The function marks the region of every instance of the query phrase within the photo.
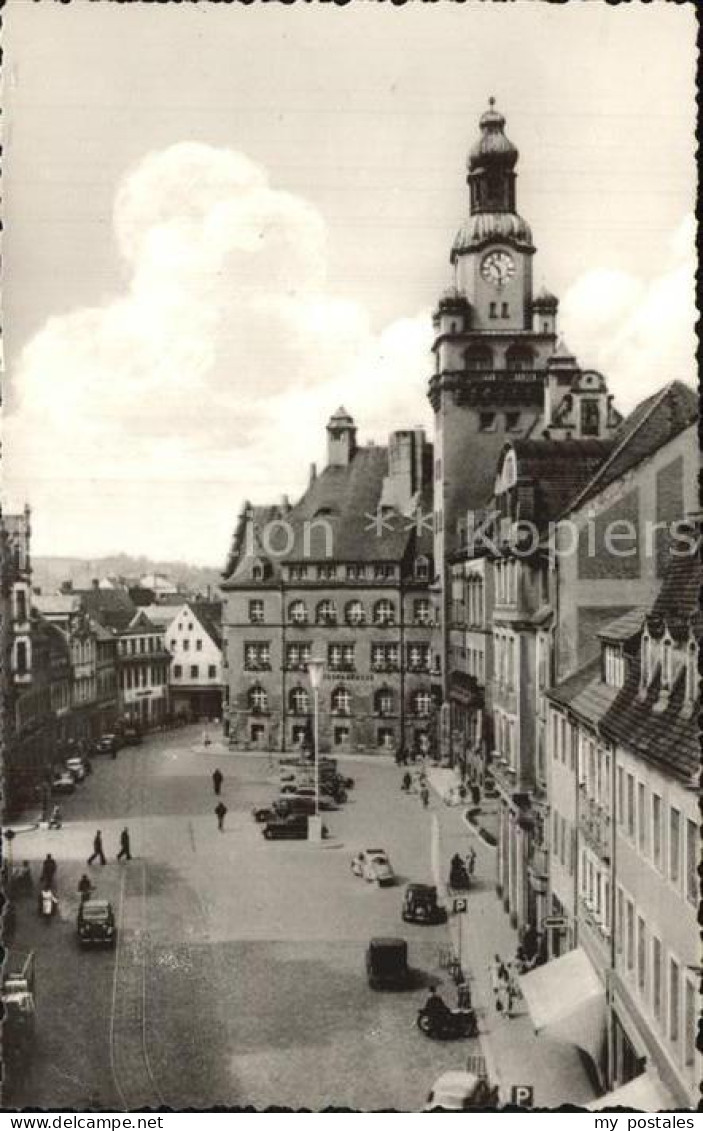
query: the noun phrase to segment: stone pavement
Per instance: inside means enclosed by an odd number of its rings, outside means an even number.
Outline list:
[[[468,910],[461,927],[461,958],[463,969],[469,976],[473,1003],[479,1015],[481,1046],[491,1080],[499,1084],[502,1102],[511,1103],[511,1088],[517,1085],[533,1085],[535,1107],[556,1107],[565,1102],[584,1106],[595,1098],[595,1092],[577,1048],[535,1033],[524,1003],[520,998],[516,1003],[510,1020],[495,1010],[490,969],[496,952],[505,960],[513,959],[518,943],[517,932],[512,928],[495,890],[496,850],[485,843],[463,817],[465,806],[448,806],[435,799],[432,805],[437,819],[441,873],[434,876],[441,890],[446,890],[449,860],[455,851],[465,854],[470,844],[476,852],[475,883],[468,895]],[[427,775],[438,798],[444,798],[457,781],[453,770],[431,769]],[[453,944],[458,950],[459,932],[458,917],[450,917]]]

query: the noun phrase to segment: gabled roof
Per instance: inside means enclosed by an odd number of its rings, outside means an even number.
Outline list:
[[[222,646],[222,602],[194,601],[187,604],[219,650]]]
[[[73,591],[80,597],[82,607],[94,618],[107,627],[116,629],[120,631],[128,626],[135,614],[136,608],[125,589],[93,588]]]
[[[698,402],[695,392],[681,381],[673,381],[657,393],[640,403],[626,419],[616,433],[613,451],[594,475],[591,481],[570,505],[571,510],[580,505],[649,457],[697,420],[698,414]]]
[[[33,594],[31,600],[32,605],[42,616],[60,616],[70,617],[79,611],[81,606],[79,597],[75,594]]]
[[[642,607],[636,607],[611,622],[595,633],[599,638],[610,641],[625,642],[631,639],[641,631],[645,621],[646,610]]]
[[[139,609],[135,614],[128,626],[120,630],[120,636],[140,635],[148,632],[157,633],[161,633],[163,630],[162,626],[155,624],[146,614],[143,609]]]
[[[671,555],[665,576],[661,588],[647,617],[648,627],[656,632],[666,626],[672,634],[679,638],[688,636],[690,629],[699,634],[703,625],[700,601],[703,576],[700,557],[692,546],[691,552]]]

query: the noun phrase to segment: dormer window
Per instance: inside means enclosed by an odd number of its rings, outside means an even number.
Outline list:
[[[428,559],[424,556],[419,556],[415,562],[415,575],[418,580],[428,580],[429,574],[429,564]]]
[[[662,642],[661,686],[662,684],[662,690],[670,691],[672,683],[672,668],[673,646],[670,636],[665,636]]]
[[[645,693],[651,681],[652,675],[652,653],[651,638],[646,630],[642,633],[641,644],[640,669],[640,695]]]
[[[263,581],[265,573],[264,564],[260,559],[256,559],[253,564],[252,569],[252,579],[255,581]]]
[[[604,676],[606,685],[617,688],[623,688],[625,679],[625,659],[621,647],[613,644],[606,644],[604,650]]]
[[[698,648],[695,640],[690,640],[687,646],[686,653],[686,669],[685,700],[687,705],[692,705],[697,700],[699,691]]]

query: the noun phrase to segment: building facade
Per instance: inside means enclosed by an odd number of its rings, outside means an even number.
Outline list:
[[[172,658],[169,673],[170,709],[173,715],[191,719],[220,719],[222,714],[222,637],[221,633],[222,605],[216,602],[188,602],[169,613],[170,618],[164,629],[164,640]]]
[[[224,728],[234,746],[285,750],[312,744],[313,701],[306,669],[311,656],[323,659],[325,667],[319,702],[320,750],[430,749],[434,705],[430,687],[430,582],[432,570],[432,544],[428,526],[431,451],[421,430],[393,433],[387,446],[357,447],[355,423],[342,408],[327,425],[328,450],[326,467],[318,477],[316,472],[298,505],[244,510],[222,589],[226,597],[224,620],[226,676]]]
[[[151,621],[143,612],[139,610],[128,625],[119,632],[117,638],[117,679],[121,719],[145,730],[163,725],[169,714],[169,670],[172,657],[165,644],[163,629]]]
[[[599,656],[550,691],[549,760],[552,780],[551,915],[560,924],[551,948],[556,955],[577,947],[585,952],[602,985],[606,1010],[600,1071],[607,1087],[614,1090],[647,1073],[664,1098],[661,1106],[696,1105],[702,1064],[694,1042],[699,1011],[700,949],[698,926],[700,844],[698,715],[699,709],[698,653],[701,622],[699,599],[701,573],[696,544],[670,561],[658,595],[649,609],[635,608],[599,632]]]

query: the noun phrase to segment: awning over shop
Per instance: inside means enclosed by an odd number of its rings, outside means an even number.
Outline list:
[[[520,984],[536,1033],[544,1032],[551,1037],[562,1040],[583,1050],[588,1054],[596,1067],[600,1067],[604,1048],[606,1023],[605,989],[583,948],[577,948],[520,977]]]
[[[654,1113],[663,1110],[676,1110],[679,1106],[669,1094],[654,1070],[650,1069],[632,1080],[588,1105],[589,1110],[594,1111],[617,1106],[636,1109],[648,1113]]]

